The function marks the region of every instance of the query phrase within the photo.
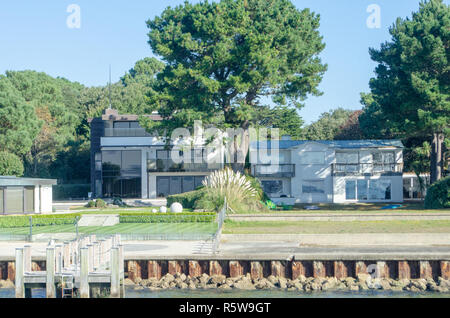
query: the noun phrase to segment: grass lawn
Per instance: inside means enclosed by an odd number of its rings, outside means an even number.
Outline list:
[[[338,213],[352,214],[377,213],[382,213],[386,214],[393,213],[417,214],[432,213],[450,213],[450,209],[437,209],[433,210],[424,208],[422,203],[401,203],[402,207],[397,209],[392,209],[386,210],[381,208],[392,204],[371,203],[363,204],[360,203],[356,204],[296,204],[292,210],[273,210],[266,212],[241,212],[237,214],[268,214],[266,213],[275,214],[285,213],[292,214],[308,214],[315,213],[319,214]],[[305,210],[304,207],[311,205],[319,206],[320,210]]]
[[[98,227],[94,226],[88,227],[79,227],[78,229],[80,234],[169,234],[173,233],[180,234],[201,234],[214,233],[217,229],[217,223],[148,223],[144,224],[136,223],[124,223],[113,226],[105,227]],[[76,229],[74,225],[56,225],[52,226],[43,226],[33,227],[33,234],[56,233],[75,233]],[[29,234],[29,228],[23,227],[19,228],[10,228],[0,229],[0,235],[4,234],[25,235]]]
[[[321,221],[317,222],[311,221],[304,222],[300,221],[296,222],[278,221],[250,222],[238,222],[227,220],[226,219],[223,232],[225,234],[328,234],[351,233],[450,233],[450,221],[441,220],[437,221],[362,221],[340,222],[327,222]]]

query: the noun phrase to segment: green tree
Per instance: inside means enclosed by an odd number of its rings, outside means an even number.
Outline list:
[[[9,79],[4,76],[0,75],[0,151],[6,151],[21,156],[30,151],[33,141],[39,132],[41,123],[37,117],[32,106],[27,103],[16,88],[12,84]]]
[[[353,112],[353,111],[341,108],[337,108],[328,112],[324,112],[317,121],[312,123],[304,128],[303,133],[303,138],[307,140],[334,140],[336,135],[339,133],[340,127],[344,125],[349,119]]]
[[[0,151],[0,175],[13,176],[18,176],[18,177],[22,176],[24,171],[23,164],[21,160],[17,155],[4,151]]]
[[[185,3],[175,8],[168,7],[161,15],[147,22],[149,33],[149,43],[154,53],[162,57],[167,65],[159,75],[159,93],[154,100],[156,108],[165,120],[157,123],[147,123],[147,129],[161,128],[192,127],[194,120],[201,120],[205,123],[221,123],[223,127],[235,127],[243,129],[241,136],[229,141],[234,155],[234,169],[242,169],[247,152],[249,139],[248,129],[252,121],[255,108],[261,107],[261,98],[271,98],[276,105],[285,105],[289,107],[300,108],[309,94],[320,95],[318,86],[327,67],[321,61],[318,55],[325,47],[318,29],[320,16],[307,9],[299,11],[289,0],[223,0],[217,3],[203,1],[197,4]]]
[[[370,57],[379,64],[375,69],[376,77],[371,79],[370,84],[373,100],[372,113],[375,107],[380,116],[374,116],[373,123],[381,117],[390,120],[382,124],[389,124],[391,130],[397,137],[406,138],[421,136],[426,136],[431,144],[431,183],[441,178],[443,162],[443,142],[449,142],[448,138],[450,117],[450,101],[449,97],[450,87],[449,44],[450,31],[450,6],[444,4],[442,0],[432,0],[421,3],[419,11],[412,14],[412,18],[398,19],[389,31],[393,39],[381,45],[380,50],[370,49]]]
[[[252,122],[252,126],[257,127],[276,128],[280,129],[280,137],[283,135],[290,135],[294,139],[300,139],[302,136],[302,127],[304,123],[303,119],[299,115],[296,109],[283,106],[277,106],[272,108],[270,107],[259,107],[253,116]]]

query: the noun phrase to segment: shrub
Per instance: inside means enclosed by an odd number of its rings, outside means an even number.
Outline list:
[[[183,207],[184,208],[188,209],[192,209],[194,208],[197,201],[203,196],[205,192],[204,188],[197,190],[180,194],[172,195],[168,196],[167,199],[167,206],[172,206],[170,205],[176,202],[180,203]]]
[[[32,220],[33,226],[59,225],[75,224],[77,218],[82,215],[78,213],[74,213],[72,214],[50,215],[38,215],[32,216]],[[8,228],[29,227],[29,216],[5,216],[0,218],[0,228]]]
[[[144,213],[146,214],[121,213],[119,217],[121,223],[198,223],[207,222],[209,223],[214,221],[216,217],[216,213],[212,212],[213,213],[191,213],[187,214],[167,213]]]
[[[424,204],[426,209],[433,209],[450,208],[450,177],[446,177],[438,181],[432,185],[428,188],[427,193]]]
[[[106,208],[107,206],[107,205],[105,201],[101,199],[97,199],[95,202],[95,206],[98,208]]]
[[[90,208],[96,207],[95,206],[96,204],[94,200],[90,200],[85,206],[85,207]]]
[[[0,175],[17,176],[19,177],[23,175],[24,169],[22,161],[17,155],[4,151],[0,151]]]
[[[227,199],[227,203],[231,210],[235,212],[242,211],[257,211],[266,210],[266,208],[260,201],[263,194],[262,189],[258,190],[259,183],[257,180],[253,180],[239,172],[235,172],[230,167],[223,170],[214,172],[203,181],[205,188],[205,194],[196,202],[195,206],[197,209],[218,210],[223,206],[225,196]]]
[[[92,191],[91,190],[91,185],[89,184],[63,184],[59,185],[54,185],[53,188],[53,199],[56,200],[65,200],[73,198],[88,198],[88,192]]]

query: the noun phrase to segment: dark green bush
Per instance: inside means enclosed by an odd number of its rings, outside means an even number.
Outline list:
[[[32,216],[32,220],[33,226],[58,225],[62,225],[75,224],[77,218],[81,216],[81,214],[77,213],[72,214],[50,215],[38,215]],[[29,216],[2,216],[0,219],[0,228],[10,228],[25,227],[29,227]]]
[[[172,203],[177,202],[181,204],[185,209],[193,209],[195,206],[196,201],[197,201],[202,198],[205,192],[204,188],[197,190],[180,194],[172,195],[168,196],[167,199],[167,206],[170,207]]]
[[[17,155],[4,151],[0,151],[0,175],[14,176],[18,176],[19,177],[23,175],[24,169],[22,161]]]
[[[144,213],[146,214],[121,213],[119,217],[120,223],[192,223],[213,222],[216,217],[216,213],[212,212],[210,213],[191,213],[187,214],[165,213]]]
[[[438,181],[432,185],[428,188],[427,193],[424,204],[426,209],[435,209],[450,208],[450,177],[446,177]]]
[[[54,185],[53,188],[53,199],[56,200],[66,200],[74,198],[88,198],[88,192],[92,191],[91,190],[91,185],[89,184],[62,184],[58,185]]]
[[[96,207],[95,206],[95,202],[94,200],[90,200],[85,206],[85,207],[90,208]]]

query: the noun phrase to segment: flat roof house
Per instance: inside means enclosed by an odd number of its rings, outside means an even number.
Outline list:
[[[223,168],[223,163],[209,163],[214,162],[210,157],[223,156],[222,149],[218,149],[216,153],[208,154],[208,163],[202,160],[205,154],[204,140],[195,140],[191,157],[201,159],[190,162],[176,163],[171,156],[172,151],[167,149],[165,141],[162,137],[155,136],[147,132],[139,124],[137,115],[119,115],[117,110],[106,108],[101,117],[90,119],[91,133],[91,187],[94,197],[113,198],[113,197],[150,199],[160,197],[165,197],[169,195],[192,191],[202,183],[203,179],[213,171]],[[162,119],[158,114],[146,115],[151,119],[156,121]],[[176,144],[170,144],[171,149],[178,149],[182,152],[182,146]]]
[[[269,141],[253,142],[250,146],[251,173],[261,180],[264,190],[273,201],[279,204],[312,203],[345,203],[368,202],[403,202],[403,192],[402,173],[403,167],[402,142],[397,140],[364,140],[342,141],[315,141],[291,140],[285,138],[279,142],[276,147]],[[261,150],[267,150],[273,146],[279,153],[278,164],[265,164],[261,158]]]
[[[0,215],[5,214],[29,214],[52,213],[52,185],[56,185],[58,181],[51,179],[21,178],[10,176],[0,176]]]

